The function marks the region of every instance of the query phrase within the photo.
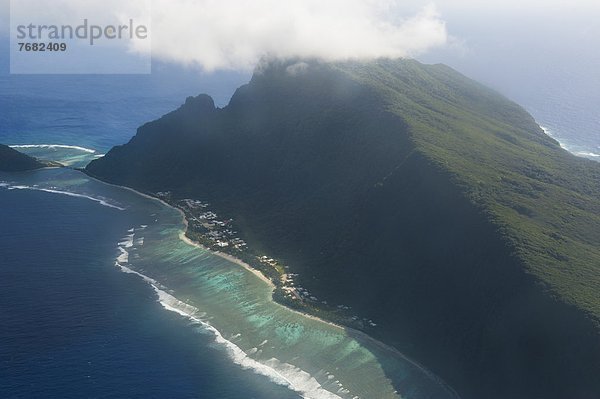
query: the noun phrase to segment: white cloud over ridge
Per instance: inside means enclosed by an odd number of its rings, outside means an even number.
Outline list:
[[[11,0],[18,1],[21,20],[27,20],[38,24],[79,23],[85,18],[92,24],[127,23],[130,19],[150,25],[151,49],[147,40],[130,43],[130,51],[144,53],[151,51],[154,59],[182,64],[210,71],[221,69],[238,70],[251,70],[262,57],[293,58],[302,57],[329,60],[412,57],[447,42],[448,36],[445,25],[434,5],[419,5],[406,12],[406,0],[85,0],[56,0],[49,11],[46,0]]]
[[[306,57],[333,60],[360,59],[382,57],[396,58],[413,56],[433,47],[445,44],[448,36],[444,24],[433,5],[426,6],[419,13],[408,18],[398,18],[399,1],[390,0],[167,0],[154,0],[152,6],[152,51],[155,58],[196,66],[208,71],[219,69],[251,69],[264,56],[283,58]]]

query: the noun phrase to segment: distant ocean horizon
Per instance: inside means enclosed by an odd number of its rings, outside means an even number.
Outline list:
[[[1,294],[0,309],[4,322],[0,328],[0,398],[45,397],[245,398],[282,399],[303,397],[316,399],[385,398],[456,398],[436,377],[396,353],[351,336],[347,331],[297,314],[271,301],[268,285],[240,267],[180,241],[181,216],[138,195],[91,180],[80,172],[68,169],[50,169],[31,172],[0,175],[0,216],[2,220],[0,248],[4,260],[0,267]],[[195,95],[204,90],[176,81],[173,85],[151,76],[0,76],[0,141],[29,154],[80,167],[117,145],[128,142],[139,125],[162,116],[184,102],[187,95]],[[223,92],[232,92],[242,78],[227,76],[221,83]],[[221,94],[220,105],[226,105],[229,95]]]
[[[0,313],[4,316],[0,331],[0,398],[45,397],[251,398],[280,399],[305,397],[326,398],[348,397],[353,382],[393,398],[398,379],[415,385],[410,397],[453,397],[447,392],[436,396],[427,390],[444,390],[390,354],[378,354],[380,361],[369,346],[336,332],[281,311],[282,325],[275,324],[258,306],[266,306],[272,314],[277,307],[261,297],[265,288],[252,279],[252,290],[240,290],[246,274],[205,254],[192,252],[178,241],[159,238],[173,236],[179,227],[172,214],[162,208],[147,212],[148,203],[140,199],[131,199],[133,205],[113,201],[124,194],[89,182],[77,171],[47,171],[0,176],[0,252],[4,256],[0,269]],[[233,91],[250,77],[242,74],[223,74],[213,79],[187,71],[180,73],[165,71],[154,76],[0,76],[0,141],[35,156],[52,157],[77,168],[132,138],[138,126],[157,118],[181,105],[187,96],[210,92],[220,107],[226,105]],[[565,129],[570,118],[561,118],[556,110],[531,110],[546,132],[575,154],[599,161],[600,142],[593,133],[577,135],[575,131],[595,132],[594,121],[579,121],[586,129]],[[208,320],[222,327],[223,339],[258,356],[260,351],[274,354],[269,371],[257,372],[258,367],[200,323]],[[315,364],[326,363],[336,352],[347,361],[365,361],[364,372],[348,369],[338,375],[332,370],[310,369]],[[240,326],[250,329],[260,325],[269,336],[254,343],[249,333],[238,337],[234,328]],[[304,368],[288,368],[282,358],[293,364],[293,354],[303,349],[308,361],[298,361]],[[276,380],[271,370],[276,370],[294,383],[295,390]],[[290,342],[290,353],[269,347],[269,342]],[[193,261],[228,271],[214,276]],[[398,377],[394,384],[386,379],[376,362],[383,362],[387,372]],[[188,303],[199,318],[196,322],[180,308]],[[320,351],[314,354],[300,343],[305,339]],[[230,311],[234,325],[218,318]],[[171,303],[177,312],[165,312],[165,304]],[[166,224],[144,230],[158,220]],[[240,307],[226,299],[233,294]],[[198,288],[215,295],[196,294]],[[159,281],[166,289],[155,289]],[[219,293],[227,295],[217,302]]]

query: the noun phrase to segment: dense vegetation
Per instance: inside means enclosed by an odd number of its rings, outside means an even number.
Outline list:
[[[211,202],[220,214],[232,216],[250,246],[287,264],[300,274],[300,281],[321,299],[352,306],[354,311],[377,322],[378,327],[366,330],[427,366],[453,386],[465,398],[509,398],[580,399],[600,396],[600,164],[574,157],[543,133],[529,114],[512,102],[443,65],[423,65],[411,60],[381,60],[364,63],[272,62],[260,67],[249,84],[238,89],[227,108],[217,109],[207,95],[189,98],[181,108],[141,127],[131,141],[88,165],[88,174],[150,192],[170,191],[178,198],[193,197]]]
[[[47,165],[31,157],[21,153],[10,147],[0,144],[0,171],[9,172],[24,171],[38,169]]]

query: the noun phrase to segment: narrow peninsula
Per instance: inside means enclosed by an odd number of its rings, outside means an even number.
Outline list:
[[[7,172],[29,171],[49,166],[57,166],[57,164],[53,162],[47,162],[41,161],[20,152],[8,146],[0,144],[0,171]]]
[[[180,108],[139,128],[129,143],[113,148],[106,156],[90,163],[85,172],[95,177],[162,197],[185,210],[192,238],[213,249],[228,251],[256,266],[280,286],[275,299],[344,322],[398,349],[444,379],[465,399],[584,399],[600,390],[600,163],[574,157],[547,135],[521,106],[444,65],[425,65],[413,60],[326,63],[313,60],[266,61],[247,84],[239,88],[225,108],[217,108],[207,94],[189,98]]]

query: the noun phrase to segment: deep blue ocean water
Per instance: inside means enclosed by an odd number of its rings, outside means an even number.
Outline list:
[[[439,379],[402,355],[357,333],[302,315],[272,301],[270,285],[236,263],[180,239],[185,227],[181,213],[159,201],[120,187],[104,184],[70,168],[48,168],[25,173],[0,173],[0,253],[4,259],[0,267],[0,312],[3,320],[0,341],[0,397],[48,397],[265,398],[298,398],[297,392],[309,399],[369,399],[456,399],[456,395]]]
[[[0,189],[0,398],[89,398],[298,398],[296,394],[232,363],[222,350],[214,347],[212,338],[204,334],[190,321],[162,308],[151,287],[136,276],[122,273],[114,267],[115,243],[134,222],[129,215],[90,201],[42,192]],[[187,96],[207,92],[214,97],[217,105],[225,105],[236,88],[249,78],[245,74],[226,73],[210,76],[172,67],[157,65],[152,76],[11,76],[6,73],[6,60],[0,57],[0,144],[50,144],[73,145],[89,148],[100,154],[130,139],[138,126],[176,108]],[[596,153],[600,145],[596,138],[597,119],[577,119],[577,129],[566,129],[572,119],[540,100],[524,104],[560,138],[581,152]],[[577,131],[590,133],[577,136]]]
[[[119,272],[114,266],[116,239],[134,223],[132,215],[86,200],[36,191],[0,189],[0,398],[271,398],[275,399],[298,398],[296,394],[232,363],[222,350],[212,344],[213,339],[178,314],[164,310],[151,287],[136,276]]]
[[[299,398],[297,394],[233,363],[221,348],[214,347],[213,340],[181,315],[164,310],[151,287],[136,276],[122,273],[114,266],[116,242],[133,222],[123,213],[82,199],[36,191],[0,189],[0,398],[271,398],[276,399]],[[187,96],[210,92],[218,105],[225,105],[235,89],[247,79],[245,75],[233,73],[205,76],[187,70],[169,71],[158,65],[155,74],[148,76],[13,76],[6,74],[6,59],[0,58],[0,144],[57,144],[82,146],[103,154],[113,146],[127,142],[141,123],[157,118],[182,104]]]

